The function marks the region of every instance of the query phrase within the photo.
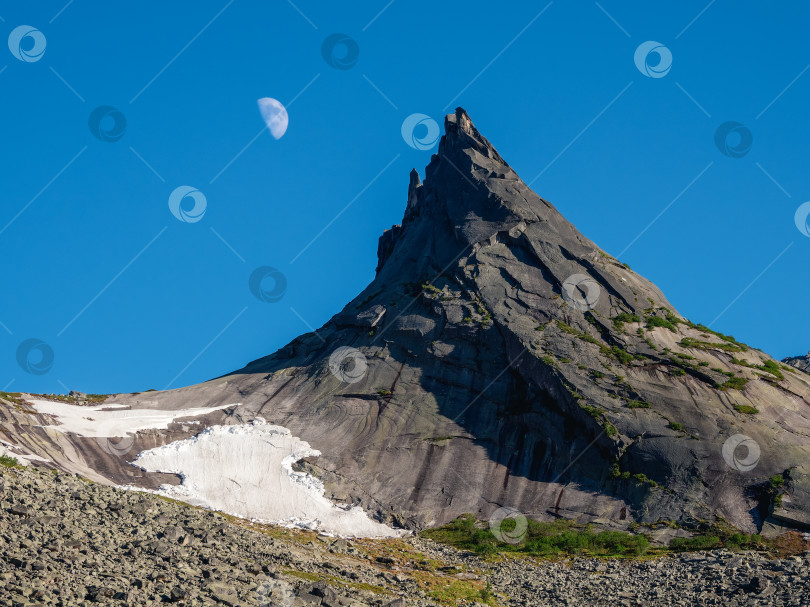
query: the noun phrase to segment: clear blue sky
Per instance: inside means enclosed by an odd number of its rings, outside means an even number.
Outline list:
[[[114,392],[189,385],[235,369],[325,322],[373,279],[378,234],[402,217],[410,168],[423,172],[432,152],[406,146],[399,129],[407,116],[419,112],[437,119],[460,104],[527,183],[551,202],[589,238],[659,285],[682,314],[781,357],[810,350],[808,258],[810,240],[794,226],[794,212],[810,195],[807,161],[810,156],[810,75],[806,31],[810,8],[802,3],[732,2],[728,0],[667,3],[561,0],[533,3],[375,1],[330,3],[307,0],[142,2],[124,6],[62,0],[2,5],[0,27],[5,37],[22,24],[39,29],[47,44],[38,61],[19,61],[5,44],[0,49],[0,123],[4,144],[0,152],[0,267],[4,288],[0,314],[0,390]],[[259,266],[274,266],[286,275],[287,289],[279,302],[260,302],[247,287],[250,274]],[[208,203],[202,220],[184,224],[171,214],[167,201],[175,187],[197,187]],[[661,78],[645,77],[634,64],[634,52],[645,41],[658,41],[672,52],[672,69]],[[739,159],[722,154],[715,143],[715,131],[728,120],[744,124],[754,138],[751,149]],[[17,364],[18,345],[31,337],[45,341],[55,354],[47,374],[28,374]],[[87,126],[92,110],[104,105],[118,109],[127,122],[119,141],[101,142]],[[289,105],[289,130],[277,141],[264,131],[255,100],[269,96]],[[334,69],[322,57],[322,42],[336,32],[355,40],[360,53],[351,69]],[[23,52],[33,53],[31,37],[23,39]]]

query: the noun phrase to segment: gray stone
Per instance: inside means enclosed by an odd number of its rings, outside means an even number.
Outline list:
[[[370,285],[323,327],[215,382],[172,391],[148,393],[150,406],[173,409],[236,402],[240,420],[260,415],[318,447],[317,471],[329,494],[360,505],[383,520],[413,528],[444,523],[470,511],[486,519],[502,504],[537,519],[574,518],[622,530],[632,523],[671,520],[684,524],[721,518],[750,533],[762,527],[756,494],[771,476],[792,469],[783,504],[773,515],[789,525],[810,521],[810,425],[802,403],[810,398],[810,388],[799,371],[779,376],[731,361],[763,366],[774,362],[764,353],[730,341],[684,319],[655,285],[625,266],[577,231],[551,204],[530,190],[461,109],[445,118],[445,134],[422,179],[411,174],[403,223],[386,232],[380,242],[377,275]],[[366,374],[359,382],[347,384],[327,371],[330,354],[341,345],[358,349],[368,361]],[[743,474],[722,453],[727,440],[743,433],[761,450],[757,466]],[[105,477],[120,483],[132,483],[127,464],[98,454]],[[143,395],[118,395],[115,402],[138,407]],[[729,378],[715,368],[748,380],[745,386],[723,386]],[[149,446],[177,439],[174,435],[154,433]],[[568,287],[572,276],[586,276],[590,282]],[[760,414],[740,413],[735,407],[756,406]],[[207,417],[208,426],[229,414],[222,412]],[[615,468],[630,475],[635,478],[614,477]],[[587,298],[588,284],[599,297]]]

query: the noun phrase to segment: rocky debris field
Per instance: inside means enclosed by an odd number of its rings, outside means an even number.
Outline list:
[[[567,559],[553,562],[511,557],[494,563],[418,537],[392,540],[348,540],[257,524],[179,503],[148,493],[123,490],[96,484],[71,474],[27,468],[0,468],[0,606],[63,605],[218,605],[399,607],[437,605],[810,605],[810,553],[785,559],[769,559],[765,554],[718,551],[640,560]]]

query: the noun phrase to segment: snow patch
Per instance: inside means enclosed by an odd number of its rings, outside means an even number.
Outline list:
[[[179,485],[162,485],[158,491],[165,496],[261,522],[306,528],[344,537],[397,537],[406,533],[371,520],[360,507],[342,508],[325,497],[323,484],[311,475],[292,470],[293,464],[304,457],[321,455],[304,441],[292,436],[289,430],[258,418],[249,424],[224,426],[211,426],[196,436],[142,452],[133,463],[147,471],[179,474],[183,482]]]
[[[201,416],[235,405],[230,404],[213,407],[177,410],[133,409],[121,404],[104,404],[96,406],[78,406],[60,402],[37,400],[28,400],[39,413],[55,417],[59,423],[55,425],[45,426],[63,433],[71,432],[86,437],[122,437],[147,429],[167,429],[169,424],[178,418]]]

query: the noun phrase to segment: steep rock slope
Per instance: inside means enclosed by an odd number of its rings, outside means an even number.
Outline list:
[[[403,221],[380,237],[376,279],[316,333],[304,334],[277,352],[224,377],[179,390],[117,396],[116,404],[173,409],[240,403],[210,417],[205,423],[241,423],[258,416],[284,427],[322,453],[304,466],[322,479],[335,500],[359,504],[386,520],[413,527],[442,523],[469,511],[485,518],[504,505],[536,518],[573,517],[612,525],[669,520],[690,523],[722,517],[749,531],[768,521],[809,525],[810,376],[775,362],[765,354],[681,317],[656,286],[611,257],[578,232],[553,206],[530,190],[460,109],[445,119],[445,134],[427,169],[424,184],[412,171]],[[156,482],[131,477],[135,451],[90,465],[112,482]],[[61,467],[70,467],[74,458],[57,446],[47,452]],[[784,482],[775,487],[768,479],[780,473]],[[171,440],[150,435],[150,445]],[[47,441],[41,437],[30,445],[42,447]]]

